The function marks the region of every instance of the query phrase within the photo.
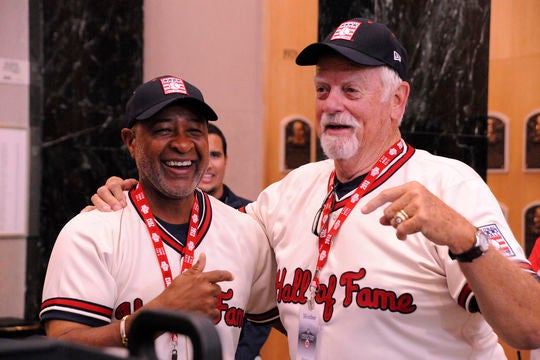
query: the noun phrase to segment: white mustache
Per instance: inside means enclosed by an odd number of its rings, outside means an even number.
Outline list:
[[[336,125],[349,126],[354,128],[358,128],[358,123],[352,115],[348,113],[343,113],[333,114],[323,113],[321,117],[321,125],[323,129],[330,125]]]

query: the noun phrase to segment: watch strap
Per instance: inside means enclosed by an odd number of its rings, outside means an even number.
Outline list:
[[[475,259],[481,256],[488,250],[489,246],[489,241],[485,233],[481,230],[477,228],[475,235],[475,242],[472,248],[465,252],[460,254],[455,254],[450,251],[448,251],[450,258],[459,262],[471,262]]]
[[[474,246],[471,249],[461,254],[453,254],[450,250],[448,251],[449,255],[452,260],[456,260],[459,262],[471,262],[475,259],[483,255],[484,253],[479,246]]]

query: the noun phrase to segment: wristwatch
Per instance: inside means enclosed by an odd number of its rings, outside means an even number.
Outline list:
[[[453,254],[449,249],[449,255],[454,261],[454,259],[460,262],[471,262],[475,259],[481,256],[488,251],[489,247],[489,240],[486,234],[481,230],[477,228],[475,235],[475,239],[476,239],[475,243],[471,249],[463,253],[459,254]]]

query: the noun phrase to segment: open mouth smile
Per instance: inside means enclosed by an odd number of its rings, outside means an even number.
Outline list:
[[[172,161],[166,161],[165,164],[170,167],[188,167],[192,165],[192,161],[191,160],[181,161],[174,161],[170,160]]]

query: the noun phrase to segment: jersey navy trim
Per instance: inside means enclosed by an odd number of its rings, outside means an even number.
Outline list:
[[[74,314],[71,316],[78,318],[92,318],[99,322],[105,322],[110,321],[113,313],[113,309],[109,307],[86,301],[71,298],[59,297],[48,299],[42,302],[40,315],[42,319],[47,319],[52,317],[48,314],[55,313]],[[89,314],[87,315],[81,315],[83,314]]]
[[[41,318],[41,322],[49,320],[63,320],[80,323],[86,325],[93,327],[103,326],[108,324],[111,322],[97,319],[92,317],[86,316],[80,314],[62,311],[63,310],[51,310],[43,314]]]
[[[200,243],[208,231],[210,227],[212,216],[212,210],[210,200],[208,195],[199,189],[195,189],[195,194],[199,202],[200,208],[199,213],[200,219],[198,227],[195,247],[197,247]],[[184,254],[184,246],[183,246],[171,236],[168,233],[158,221],[157,224],[160,231],[159,232],[163,242],[180,254]],[[144,220],[133,200],[130,191],[129,198],[137,212],[142,222],[144,222]]]
[[[404,151],[392,161],[392,163],[374,180],[373,185],[370,190],[365,193],[364,196],[370,193],[376,189],[381,185],[397,171],[412,157],[416,150],[411,146],[403,141],[405,147]],[[344,206],[348,199],[352,194],[352,192],[343,198],[338,200],[335,204],[333,208],[334,211],[338,210]]]
[[[208,194],[205,193],[199,189],[197,189],[199,197],[199,203],[204,204],[200,212],[201,219],[200,224],[198,230],[198,235],[200,238],[202,240],[209,230],[212,218],[212,211],[211,202]]]
[[[471,311],[474,310],[467,306],[467,304],[471,302],[471,298],[475,296],[474,295],[470,286],[467,282],[460,292],[457,301],[458,305],[470,312],[476,312],[479,310],[475,311]]]
[[[471,313],[476,313],[480,311],[477,301],[473,292],[468,282],[462,289],[458,297],[458,304],[465,309]],[[523,261],[518,261],[517,264],[521,269],[529,273],[534,276],[540,280],[536,274],[532,269],[532,267],[530,263]]]

